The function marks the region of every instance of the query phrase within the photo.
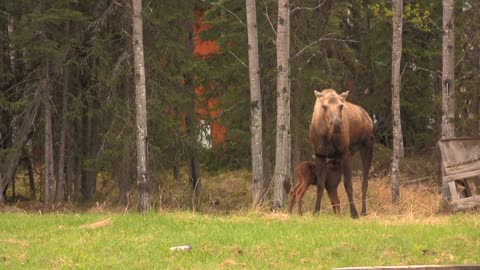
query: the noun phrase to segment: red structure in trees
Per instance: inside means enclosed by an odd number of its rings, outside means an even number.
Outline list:
[[[210,82],[208,89],[201,85],[200,86],[196,86],[195,91],[197,97],[196,108],[196,112],[199,117],[199,119],[210,127],[204,130],[210,131],[210,134],[204,134],[211,136],[211,146],[214,147],[224,145],[226,130],[224,126],[219,122],[218,118],[221,112],[221,111],[218,107],[219,101],[213,97],[209,97],[208,91],[213,91],[215,88],[215,82]],[[194,53],[197,58],[206,58],[212,55],[219,54],[220,52],[220,47],[215,40],[202,40],[200,37],[200,33],[211,28],[212,26],[202,21],[203,14],[202,10],[196,9],[196,22],[194,26]],[[209,123],[206,121],[213,120]]]

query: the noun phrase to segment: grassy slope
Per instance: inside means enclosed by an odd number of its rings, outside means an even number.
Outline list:
[[[144,216],[133,214],[49,214],[45,215],[10,213],[0,214],[0,268],[56,269],[60,268],[117,269],[233,269],[237,268],[260,269],[328,269],[334,267],[370,265],[447,264],[480,263],[480,232],[480,215],[435,216],[419,220],[407,220],[393,216],[371,216],[355,221],[346,216],[337,217],[327,213],[319,216],[292,217],[282,214],[244,213],[224,216],[204,215],[178,212],[153,214]],[[192,244],[193,250],[189,252],[170,252],[169,246]],[[110,219],[98,228],[81,227],[105,219]]]

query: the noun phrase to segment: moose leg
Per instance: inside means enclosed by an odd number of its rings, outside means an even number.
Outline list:
[[[331,188],[332,189],[327,188],[328,196],[329,196],[332,207],[333,212],[336,214],[340,214],[340,202],[336,187],[335,189]]]
[[[340,214],[340,202],[337,191],[341,178],[341,170],[338,170],[334,169],[336,170],[331,170],[327,176],[327,180],[326,187],[331,203],[332,207],[334,213],[339,214]]]
[[[326,175],[326,162],[325,158],[322,158],[316,154],[315,159],[315,172],[317,183],[317,193],[315,206],[313,214],[319,213],[321,202],[325,186],[327,173]]]
[[[355,207],[354,201],[353,198],[352,177],[352,166],[351,155],[348,153],[346,153],[343,159],[342,165],[343,169],[344,181],[344,186],[348,197],[350,209],[351,217],[354,218],[358,218],[358,213]]]
[[[360,153],[362,161],[363,170],[362,189],[362,204],[361,215],[366,215],[367,211],[366,210],[366,198],[368,187],[368,180],[369,170],[371,165],[373,153],[373,148],[369,146],[365,148],[361,148]]]

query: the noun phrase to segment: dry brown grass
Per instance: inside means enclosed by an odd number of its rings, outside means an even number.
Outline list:
[[[83,224],[85,225],[80,226],[80,228],[85,229],[95,229],[107,226],[112,224],[112,221],[109,217],[108,219],[102,220],[93,223],[87,224]]]
[[[439,203],[441,196],[438,186],[432,181],[423,182],[415,184],[405,185],[401,185],[400,196],[400,201],[396,204],[392,203],[391,195],[390,180],[389,176],[382,176],[384,177],[372,178],[369,182],[369,188],[367,198],[367,207],[368,213],[367,218],[376,218],[388,216],[395,219],[410,221],[420,218],[438,217]],[[250,210],[251,200],[251,181],[250,173],[244,169],[240,171],[229,172],[212,177],[204,180],[204,195],[201,201],[203,205],[202,210],[206,212],[226,212],[242,210]],[[316,193],[316,187],[310,187],[304,198],[303,210],[307,216],[312,213],[314,205]],[[360,177],[353,177],[354,194],[354,198],[356,205],[358,211],[361,207],[361,181]],[[342,214],[349,215],[348,200],[342,182],[338,189],[339,196],[342,203],[341,208]],[[321,213],[333,213],[329,200],[325,194],[322,203]],[[269,201],[263,210],[269,211]]]
[[[201,195],[193,198],[190,185],[187,180],[187,172],[185,168],[181,171],[181,178],[180,182],[175,181],[170,173],[157,178],[158,188],[153,191],[151,196],[154,209],[160,211],[192,210],[205,213],[222,214],[243,211],[251,211],[251,174],[247,169],[214,173],[202,172],[202,188]],[[440,196],[439,187],[432,180],[409,185],[401,185],[400,200],[396,205],[392,204],[391,199],[389,168],[382,169],[386,163],[376,162],[372,169],[373,178],[369,182],[367,201],[368,218],[382,218],[387,216],[393,219],[412,221],[419,218],[429,218],[438,216]],[[95,201],[80,207],[69,204],[54,204],[49,206],[36,202],[19,202],[1,207],[0,211],[7,212],[71,212],[118,213],[136,211],[135,197],[135,189],[130,192],[128,207],[120,206],[114,201],[118,193],[114,188],[108,196],[99,194]],[[402,180],[415,178],[415,173],[421,176],[426,172],[430,173],[431,162],[404,162],[409,167],[403,170],[410,174],[402,176]],[[316,193],[316,187],[310,187],[304,198],[303,210],[306,215],[312,215]],[[354,194],[357,210],[361,209],[361,180],[356,171],[353,178]],[[341,210],[343,215],[349,215],[349,210],[343,184],[340,184],[338,189],[341,202]],[[330,203],[325,193],[322,203],[321,213],[332,213]],[[253,210],[270,214],[270,204],[268,200],[263,209]],[[268,198],[272,198],[270,189]]]

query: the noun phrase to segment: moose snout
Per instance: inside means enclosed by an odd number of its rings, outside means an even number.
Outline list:
[[[330,125],[332,132],[337,133],[341,131],[341,119],[337,116],[333,117],[332,117],[330,121]]]

